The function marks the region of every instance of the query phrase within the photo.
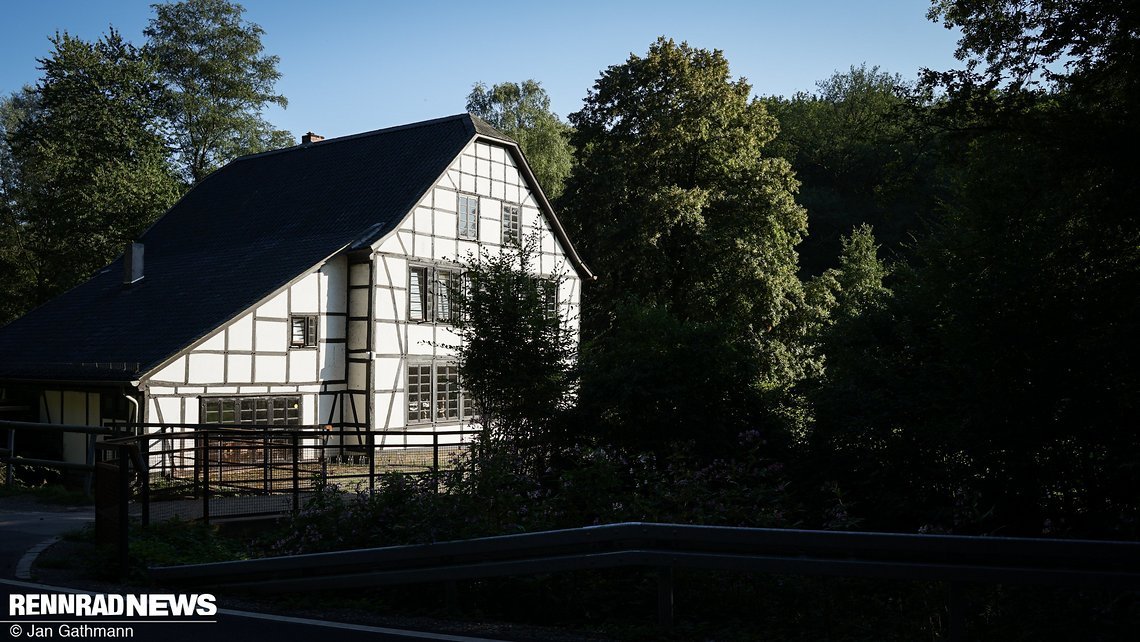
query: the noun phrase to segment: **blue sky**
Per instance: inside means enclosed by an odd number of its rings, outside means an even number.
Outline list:
[[[264,27],[266,52],[280,56],[278,90],[289,99],[288,109],[267,112],[269,121],[298,135],[310,130],[332,137],[462,112],[472,84],[537,79],[549,91],[555,112],[563,117],[579,108],[588,90],[606,67],[624,62],[631,53],[643,54],[659,34],[700,47],[723,49],[735,76],[747,77],[758,95],[786,95],[814,88],[815,82],[863,61],[912,80],[921,67],[944,69],[958,66],[952,55],[958,35],[926,20],[927,0],[801,0],[733,2],[710,0],[636,2],[581,0],[576,2],[454,1],[389,2],[380,0],[245,0],[246,18]],[[48,36],[58,30],[95,40],[111,24],[137,44],[152,13],[149,0],[9,0],[3,7],[8,27],[0,44],[0,91],[6,94],[38,79],[36,58],[49,54]]]

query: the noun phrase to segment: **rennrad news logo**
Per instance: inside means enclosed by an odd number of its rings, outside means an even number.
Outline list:
[[[63,616],[78,617],[170,618],[185,617],[209,617],[217,614],[216,598],[211,594],[62,594],[9,594],[8,615],[12,617]]]

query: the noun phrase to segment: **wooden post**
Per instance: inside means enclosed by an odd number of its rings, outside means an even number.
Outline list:
[[[440,471],[439,462],[439,434],[433,430],[432,434],[433,438],[433,484],[435,492],[439,493],[439,475]]]
[[[9,427],[7,438],[7,449],[8,453],[7,457],[8,461],[5,476],[6,474],[6,483],[7,487],[11,488],[14,480],[14,465],[13,461],[15,456],[14,449],[15,433],[15,429]]]
[[[141,454],[141,464],[143,468],[139,471],[140,481],[141,520],[143,526],[149,526],[150,520],[149,468],[150,463],[149,458],[150,442],[145,433],[139,441]]]
[[[91,472],[85,474],[84,479],[84,495],[91,497],[93,490],[95,454],[95,449],[97,436],[93,434],[87,435],[85,458],[85,463],[91,467]]]
[[[203,433],[203,455],[202,459],[203,481],[203,489],[202,496],[203,500],[202,515],[203,522],[208,526],[210,522],[210,464],[209,459],[210,455],[209,440],[209,432]]]
[[[129,573],[129,504],[130,498],[129,465],[130,458],[129,447],[120,445],[117,449],[118,459],[118,518],[119,522],[118,543],[118,550],[119,572],[121,578],[125,579]]]
[[[294,430],[291,434],[292,456],[292,477],[293,513],[296,514],[299,512],[300,499],[299,501],[299,459],[300,455],[298,433]]]
[[[949,587],[949,633],[948,637],[951,642],[961,642],[966,641],[964,603],[965,599],[963,586],[961,582],[950,582]]]
[[[658,625],[665,627],[672,626],[674,618],[674,570],[672,566],[664,566],[658,568]]]
[[[375,454],[375,438],[374,433],[370,427],[367,431],[366,443],[368,450],[369,472],[369,484],[370,494],[375,494],[376,469]]]

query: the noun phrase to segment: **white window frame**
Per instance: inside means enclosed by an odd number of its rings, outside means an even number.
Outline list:
[[[502,208],[502,242],[504,245],[510,243],[521,243],[521,206],[513,203],[503,203]]]
[[[471,419],[474,414],[474,405],[469,393],[463,389],[456,362],[448,359],[425,359],[408,361],[405,379],[405,391],[407,408],[406,425],[421,425],[461,424]]]
[[[478,240],[479,236],[479,200],[478,196],[467,194],[460,194],[458,198],[457,213],[457,236],[460,239],[471,240]]]

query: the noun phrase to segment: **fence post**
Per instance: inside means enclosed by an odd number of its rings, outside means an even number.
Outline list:
[[[965,640],[965,620],[964,605],[965,597],[963,593],[964,588],[961,582],[949,582],[949,632],[948,639],[952,642],[961,642]]]
[[[266,427],[263,436],[263,489],[267,494],[272,490],[271,481],[271,463],[272,459],[271,444],[269,433],[269,429]]]
[[[672,566],[664,566],[658,568],[658,624],[667,627],[673,625],[674,613],[674,570]]]
[[[118,550],[119,572],[121,578],[127,578],[129,571],[129,508],[130,494],[129,471],[129,446],[118,446],[118,493],[119,497],[118,516],[120,526],[118,536]]]
[[[210,466],[209,457],[210,453],[209,442],[209,431],[203,433],[203,459],[202,463],[203,477],[203,490],[202,494],[203,500],[202,517],[205,524],[209,526],[210,518]]]
[[[439,434],[433,430],[433,474],[434,488],[435,492],[439,493],[439,474],[440,470],[439,463]]]
[[[7,438],[7,449],[8,453],[7,457],[6,480],[7,487],[11,488],[14,480],[14,464],[13,460],[15,456],[14,448],[15,434],[15,428],[9,428]]]
[[[299,512],[299,460],[300,456],[299,445],[298,432],[294,430],[291,435],[292,445],[292,476],[293,512],[295,514]]]
[[[84,474],[84,494],[89,497],[91,496],[93,491],[95,454],[95,449],[97,436],[93,434],[87,435],[86,444],[85,463],[91,467],[91,472]]]
[[[150,522],[149,468],[150,464],[149,457],[149,441],[144,433],[143,437],[139,441],[140,446],[142,470],[139,471],[140,477],[141,520],[143,526],[149,526]]]
[[[376,470],[375,461],[375,439],[374,432],[369,428],[367,432],[366,444],[368,448],[369,470],[369,483],[370,495],[375,493]]]

